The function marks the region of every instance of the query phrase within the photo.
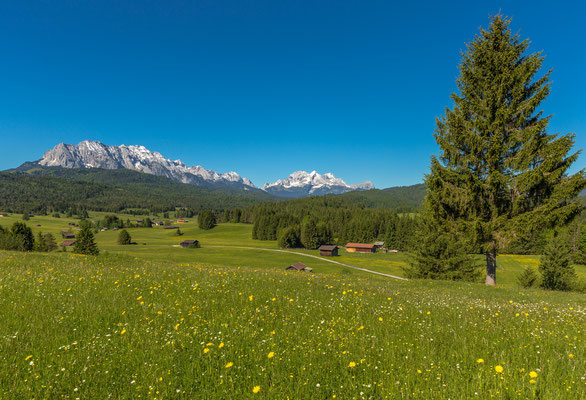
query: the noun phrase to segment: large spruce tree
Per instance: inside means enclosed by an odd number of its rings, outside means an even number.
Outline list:
[[[440,157],[432,157],[430,173],[426,177],[427,188],[426,207],[436,221],[443,224],[454,224],[455,228],[473,239],[486,256],[486,285],[496,285],[496,252],[519,235],[535,232],[550,226],[566,224],[583,209],[574,199],[586,184],[585,170],[569,176],[566,171],[578,156],[578,152],[571,154],[575,134],[558,135],[546,133],[550,118],[537,109],[550,92],[549,72],[538,76],[545,57],[540,53],[526,54],[530,43],[509,30],[510,19],[499,16],[491,17],[489,30],[482,29],[463,53],[457,85],[458,91],[451,96],[454,103],[437,122],[435,137],[440,149]]]

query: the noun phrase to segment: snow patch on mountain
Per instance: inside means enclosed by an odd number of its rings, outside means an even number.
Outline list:
[[[352,185],[348,185],[341,179],[335,177],[332,173],[320,174],[315,171],[310,172],[302,171],[296,171],[286,178],[275,181],[277,182],[264,184],[261,189],[271,194],[289,197],[301,197],[314,195],[333,194],[339,194],[354,190],[369,190],[375,188],[371,181],[366,181],[360,184]]]

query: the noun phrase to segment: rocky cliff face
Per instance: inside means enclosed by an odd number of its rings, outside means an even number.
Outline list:
[[[174,161],[163,157],[160,153],[150,151],[143,146],[133,145],[109,146],[97,141],[84,141],[76,145],[72,145],[61,143],[45,153],[38,163],[43,166],[56,166],[66,168],[93,168],[116,169],[126,168],[150,174],[168,177],[179,182],[203,186],[240,188],[245,189],[257,187],[247,178],[243,178],[234,172],[220,173],[206,169],[201,166],[187,166],[179,160]]]

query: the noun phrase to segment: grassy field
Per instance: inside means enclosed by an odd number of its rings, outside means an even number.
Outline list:
[[[251,233],[252,226],[247,224],[219,224],[216,228],[207,231],[198,229],[196,219],[191,219],[186,223],[176,223],[181,229],[183,236],[176,237],[174,230],[166,230],[161,227],[128,229],[136,245],[122,246],[117,244],[118,231],[108,231],[97,233],[96,240],[100,249],[109,253],[122,253],[149,260],[172,261],[179,263],[200,263],[216,265],[258,268],[283,269],[287,266],[300,261],[313,268],[315,273],[340,273],[345,275],[364,276],[365,273],[313,258],[290,254],[261,250],[278,248],[276,241],[264,241],[252,240]],[[342,248],[336,261],[384,273],[400,276],[405,276],[402,267],[407,266],[410,259],[408,254],[401,253],[395,254],[378,253],[374,254],[346,253]],[[535,256],[509,255],[499,255],[498,260],[497,281],[499,285],[515,287],[517,275],[527,266],[537,267],[540,259]],[[34,216],[27,223],[34,231],[51,232],[60,240],[60,232],[68,229],[68,222],[79,222],[79,220],[44,216]],[[176,246],[184,239],[198,239],[202,247],[198,249],[183,249]],[[0,219],[0,225],[9,226],[15,221],[22,221],[21,215],[12,215]],[[586,280],[586,266],[575,265],[578,275]],[[319,255],[317,250],[296,250],[294,251],[314,255]],[[90,213],[91,219],[101,219],[106,213]],[[118,215],[123,221],[130,217],[131,221],[142,218],[125,215]],[[484,260],[479,255],[479,263]]]
[[[418,398],[441,399],[500,398],[580,399],[586,397],[585,354],[586,299],[584,295],[445,282],[403,281],[337,273],[301,274],[266,268],[226,267],[139,258],[113,254],[90,257],[68,254],[0,253],[0,398],[161,399],[261,398],[274,399],[341,399]]]

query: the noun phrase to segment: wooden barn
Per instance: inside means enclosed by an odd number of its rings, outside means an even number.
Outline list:
[[[338,246],[334,245],[324,245],[320,246],[318,250],[319,250],[321,256],[338,256]]]
[[[199,243],[198,240],[185,240],[180,243],[180,247],[185,248],[195,248],[199,247]]]
[[[304,264],[300,262],[293,264],[285,268],[285,270],[303,271],[306,272],[312,272],[312,268],[308,267]]]
[[[61,247],[69,247],[74,245],[76,241],[74,240],[65,240],[58,245]]]
[[[384,248],[384,242],[382,241],[376,241],[375,240],[374,245],[377,249],[381,249]]]
[[[352,252],[371,253],[375,253],[376,251],[376,246],[373,244],[353,243],[349,243],[345,246],[347,252]]]
[[[164,229],[179,229],[179,226],[165,226]]]
[[[67,232],[62,232],[62,238],[67,239],[74,239],[76,237],[75,233]]]

